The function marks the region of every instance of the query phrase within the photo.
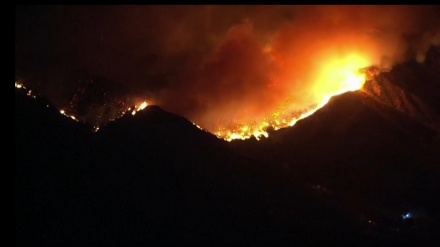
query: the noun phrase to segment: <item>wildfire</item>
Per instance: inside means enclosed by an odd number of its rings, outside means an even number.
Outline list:
[[[23,89],[21,88],[25,89],[24,85],[23,84],[19,82],[15,82],[15,88],[19,89]]]
[[[334,59],[329,62],[321,62],[319,72],[313,78],[315,82],[312,86],[311,95],[308,96],[310,104],[302,110],[288,110],[296,107],[290,107],[288,103],[279,106],[271,113],[266,114],[261,120],[234,122],[228,126],[224,127],[217,127],[214,133],[216,136],[227,141],[231,141],[237,139],[247,139],[254,136],[258,141],[263,137],[269,137],[268,131],[293,126],[298,121],[311,115],[319,109],[326,105],[332,97],[346,92],[360,90],[363,86],[370,71],[365,69],[369,64],[366,59],[358,55],[351,55],[340,59]],[[121,112],[119,116],[109,121],[113,121],[129,113],[133,115],[149,106],[146,100],[141,102]],[[21,90],[27,90],[27,95],[34,97],[32,90],[27,89],[22,83],[16,82],[15,87]],[[79,121],[79,119],[64,109],[60,109],[59,113],[75,121]],[[92,129],[96,133],[100,128],[99,124]],[[197,128],[205,130],[197,124],[193,123]]]
[[[67,112],[63,109],[62,109],[58,112],[61,112],[59,113],[75,121],[79,121],[78,120],[74,115],[70,114],[70,115],[66,113]]]
[[[143,101],[140,105],[136,107],[136,105],[134,108],[132,112],[132,115],[134,115],[139,111],[143,110],[144,109],[148,106],[148,103],[145,101]],[[130,108],[127,110],[129,111],[132,109]]]
[[[321,65],[321,69],[316,77],[316,81],[312,89],[311,102],[309,107],[299,112],[287,112],[283,107],[279,107],[283,111],[276,111],[264,117],[262,122],[244,122],[236,124],[231,127],[225,127],[219,128],[215,133],[218,137],[230,141],[237,139],[245,140],[253,136],[258,140],[263,137],[268,137],[268,129],[276,130],[294,125],[298,121],[311,115],[319,109],[326,105],[332,97],[347,92],[360,90],[364,85],[366,78],[366,72],[365,68],[369,66],[368,60],[358,55],[351,55],[341,59],[334,59]]]
[[[27,88],[20,82],[15,82],[15,88],[21,90],[27,90]],[[36,98],[36,95],[31,91],[33,90],[28,90],[26,94],[31,97],[34,98]]]
[[[141,102],[143,103],[137,104],[132,108],[131,107],[126,110],[123,110],[119,116],[113,119],[110,119],[110,121],[114,121],[118,118],[122,117],[131,111],[132,115],[134,115],[138,112],[144,109],[149,105],[146,100]],[[19,90],[27,90],[27,95],[33,98],[36,98],[36,96],[33,92],[33,91],[29,89],[29,91],[27,88],[23,83],[19,82],[15,82],[15,88]],[[68,113],[68,110],[62,109],[60,109],[59,112],[60,114],[78,122],[81,120],[74,115],[70,113]],[[99,125],[93,127],[93,131],[95,132],[99,131],[100,127]],[[49,107],[49,105],[46,106]]]

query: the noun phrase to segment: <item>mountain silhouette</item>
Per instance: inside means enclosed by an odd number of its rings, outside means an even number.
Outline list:
[[[87,124],[73,121],[62,115],[43,98],[32,99],[16,89],[15,96],[15,239],[18,246],[33,246],[41,244],[116,245],[129,243],[165,246],[180,244],[257,245],[327,244],[332,243],[357,245],[388,244],[405,244],[431,245],[436,239],[439,228],[440,163],[437,97],[438,73],[431,68],[436,61],[434,48],[424,64],[405,63],[368,81],[363,91],[346,93],[335,97],[324,107],[311,116],[291,127],[271,132],[268,139],[226,142],[199,128],[184,118],[166,111],[157,106],[150,106],[133,116],[129,114],[104,126],[95,134]],[[423,78],[424,83],[414,85],[418,78]]]

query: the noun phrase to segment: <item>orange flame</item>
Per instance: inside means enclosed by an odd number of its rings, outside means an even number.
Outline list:
[[[214,133],[220,138],[230,141],[237,139],[247,139],[253,136],[258,140],[262,137],[268,137],[267,129],[271,127],[272,129],[276,130],[294,125],[298,121],[311,115],[319,109],[326,105],[329,101],[331,97],[350,91],[360,90],[364,85],[366,78],[365,72],[361,69],[368,67],[370,64],[366,58],[356,54],[352,54],[342,58],[332,59],[322,64],[320,69],[316,76],[314,85],[312,89],[311,101],[311,106],[299,113],[297,112],[288,113],[276,111],[265,117],[262,122],[244,122],[236,124],[231,127],[221,127]]]
[[[143,101],[140,105],[134,108],[131,114],[134,115],[139,111],[143,110],[144,109],[148,106],[148,103],[145,101]],[[130,108],[127,110],[129,111],[132,109]]]

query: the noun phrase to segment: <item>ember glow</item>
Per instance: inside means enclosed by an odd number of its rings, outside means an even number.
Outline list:
[[[34,98],[36,98],[36,96],[33,92],[33,91],[29,89],[29,90],[22,84],[24,83],[19,82],[15,82],[15,88],[21,90],[26,90],[27,92],[26,94],[31,97]]]
[[[144,100],[134,105],[133,109],[133,111],[131,107],[125,110],[121,111],[119,116],[113,119],[110,119],[110,121],[114,121],[119,118],[125,116],[127,113],[131,112],[132,115],[134,115],[138,112],[143,110],[149,105],[146,100]],[[81,121],[82,122],[87,122],[86,119],[82,119],[77,117],[73,114],[72,113],[68,113],[68,110],[62,109],[60,109],[59,112],[60,114],[73,120],[77,122]],[[21,82],[15,82],[15,88],[18,90],[25,90],[27,91],[26,95],[34,98],[38,97],[29,89],[29,91],[25,85]],[[95,132],[99,131],[100,127],[99,125],[95,125],[94,127],[93,125],[93,131]],[[46,106],[49,107],[49,105]]]

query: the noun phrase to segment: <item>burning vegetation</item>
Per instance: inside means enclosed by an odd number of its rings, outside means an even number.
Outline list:
[[[358,56],[352,56],[345,59],[337,59],[325,65],[319,75],[320,78],[310,93],[310,104],[302,109],[300,108],[295,110],[295,106],[290,106],[287,102],[278,106],[268,114],[264,116],[262,120],[258,121],[240,122],[231,121],[227,127],[216,127],[215,135],[228,141],[236,139],[247,139],[253,136],[258,140],[263,136],[268,138],[268,129],[278,130],[278,129],[294,125],[299,120],[309,116],[322,107],[327,104],[331,97],[350,91],[356,91],[361,89],[365,82],[366,78],[366,69],[360,69],[368,64]]]

